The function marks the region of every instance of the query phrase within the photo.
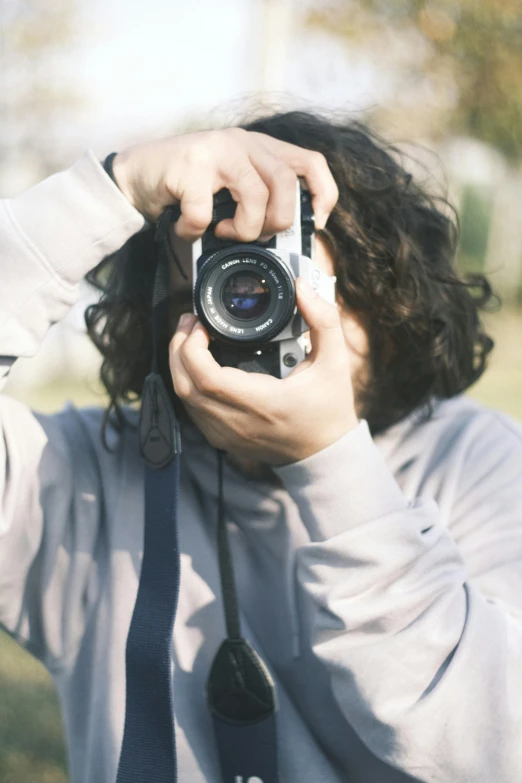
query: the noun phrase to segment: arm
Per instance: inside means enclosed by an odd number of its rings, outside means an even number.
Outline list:
[[[68,170],[50,177],[17,198],[0,202],[0,266],[2,273],[0,312],[0,357],[25,357],[34,355],[51,324],[62,319],[76,300],[79,280],[105,256],[117,251],[130,236],[144,227],[144,219],[118,190],[92,155],[88,154]],[[9,362],[3,361],[4,372]]]
[[[507,783],[522,776],[520,735],[522,728],[522,598],[520,512],[522,505],[522,441],[483,413],[486,420],[453,468],[458,472],[450,477],[457,488],[451,511],[452,533],[446,528],[433,501],[406,501],[363,424],[330,447],[304,461],[278,469],[310,533],[311,543],[299,550],[297,572],[302,592],[303,622],[311,646],[330,674],[332,690],[347,720],[374,754],[387,763],[421,780],[440,783]]]
[[[433,470],[444,486],[440,496],[450,513],[461,548],[448,530],[433,499],[408,502],[385,463],[364,422],[357,423],[351,389],[350,358],[342,332],[339,311],[318,297],[310,297],[298,286],[298,306],[310,328],[312,353],[284,380],[218,366],[208,351],[208,334],[190,315],[181,323],[171,343],[171,369],[175,387],[190,414],[212,445],[239,455],[272,463],[297,505],[312,542],[296,552],[303,611],[302,620],[310,645],[330,676],[331,690],[348,722],[377,758],[413,777],[431,783],[509,783],[522,777],[522,601],[520,511],[522,504],[522,447],[520,438],[504,429],[469,434],[474,448],[455,452],[456,432],[450,431],[443,460],[439,442]]]
[[[96,543],[99,518],[99,481],[85,436],[68,413],[41,418],[16,401],[4,396],[0,397],[0,623],[53,670],[74,648],[81,631],[89,582],[89,557]],[[106,256],[119,249],[129,237],[144,225],[144,219],[112,183],[92,154],[88,154],[68,170],[47,179],[18,198],[0,202],[0,356],[0,375],[3,380],[16,357],[34,355],[51,324],[63,318],[76,299],[81,277]],[[75,491],[74,463],[79,451],[84,453],[82,487],[96,501],[88,504]]]

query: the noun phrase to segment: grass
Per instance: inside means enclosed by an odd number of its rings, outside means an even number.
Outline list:
[[[4,633],[0,637],[0,782],[5,783],[63,783],[67,780],[65,751],[62,724],[53,683],[42,666]]]
[[[501,410],[522,421],[522,314],[501,313],[488,318],[488,328],[496,343],[488,369],[481,379],[470,390],[469,395],[487,405]]]
[[[5,783],[63,783],[67,780],[65,752],[57,698],[51,681],[42,666],[0,631],[0,782]],[[498,408],[522,421],[522,315],[500,314],[490,317],[488,326],[497,343],[488,371],[470,392],[471,396],[487,405]],[[68,380],[45,387],[10,391],[14,396],[41,411],[50,412],[59,409],[65,400],[72,400],[79,406],[89,404],[103,404],[103,396],[97,384],[79,384]]]
[[[0,783],[65,783],[68,779],[65,746],[58,699],[51,679],[42,665],[8,636],[0,630]],[[51,385],[27,389],[7,388],[7,393],[42,412],[52,412],[60,409],[66,401],[72,401],[79,407],[92,404],[103,405],[105,398],[99,385],[90,381],[82,382],[65,379]]]

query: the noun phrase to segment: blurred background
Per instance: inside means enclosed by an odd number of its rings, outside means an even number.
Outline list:
[[[497,345],[487,373],[469,394],[522,420],[522,0],[368,0],[359,3],[346,0],[147,0],[0,0],[0,197],[11,197],[58,169],[68,166],[89,146],[100,158],[130,143],[185,130],[230,124],[255,107],[291,108],[308,107],[362,118],[418,161],[410,166],[437,192],[447,192],[461,214],[462,230],[458,262],[463,272],[485,271],[502,300],[502,309],[486,318]],[[59,711],[52,684],[42,667],[0,632],[0,782],[5,783],[62,783],[68,779]],[[83,332],[83,311],[95,293],[84,285],[80,301],[65,322],[52,328],[37,358],[16,363],[6,391],[45,412],[59,409],[65,401],[105,404],[97,379],[98,359]]]

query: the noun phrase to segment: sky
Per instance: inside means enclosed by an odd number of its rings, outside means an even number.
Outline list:
[[[252,23],[252,3],[248,0],[226,0],[220,3],[209,0],[140,0],[95,0],[96,14],[92,15],[92,5],[86,6],[83,14],[87,21],[83,45],[76,64],[80,89],[84,94],[85,108],[74,129],[78,135],[90,136],[94,141],[120,136],[146,135],[165,131],[185,117],[193,115],[248,89],[250,82],[251,61],[249,29]]]

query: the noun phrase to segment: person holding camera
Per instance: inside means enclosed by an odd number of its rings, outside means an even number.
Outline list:
[[[128,148],[104,167],[91,154],[16,198],[0,203],[0,365],[5,378],[17,357],[34,355],[49,326],[65,316],[85,275],[103,294],[86,312],[87,331],[103,355],[101,376],[111,399],[108,410],[69,408],[47,417],[4,395],[1,399],[0,623],[49,669],[61,699],[73,783],[133,780],[122,761],[129,736],[136,758],[147,756],[147,745],[128,732],[131,718],[125,656],[136,598],[144,583],[144,520],[151,506],[144,493],[143,432],[133,400],[143,400],[152,364],[164,387],[166,403],[151,391],[146,448],[157,454],[170,404],[175,407],[182,440],[178,494],[180,589],[167,669],[173,685],[178,780],[196,782],[225,780],[223,753],[207,703],[209,675],[236,600],[242,636],[257,653],[258,671],[277,696],[277,779],[299,783],[354,782],[510,783],[522,774],[519,734],[522,729],[522,532],[522,430],[516,422],[461,395],[483,372],[492,344],[478,316],[492,294],[485,280],[462,281],[454,267],[457,232],[447,206],[428,194],[401,166],[396,155],[359,123],[333,121],[302,111],[267,116],[237,128],[190,134]],[[172,207],[178,210],[164,234],[170,278],[164,331],[155,330],[158,228]],[[298,177],[307,187],[300,220],[304,244],[306,203],[313,213],[314,266],[307,267],[298,250],[280,250],[298,214]],[[254,316],[270,330],[268,311],[279,294],[288,311],[284,325],[267,342],[248,340],[248,358],[234,347]],[[206,246],[209,259],[223,252],[221,295],[213,300],[214,283],[204,282]],[[288,344],[277,335],[301,316],[310,332],[307,350],[295,328]],[[228,190],[234,208],[216,219],[215,194]],[[335,301],[319,294],[315,282],[335,278]],[[235,591],[223,576],[227,552],[235,570]],[[216,508],[230,541],[216,538]],[[236,670],[233,694],[250,673]],[[147,620],[154,629],[156,604],[149,602]],[[267,351],[276,351],[273,365],[261,366]],[[251,783],[269,783],[262,775],[249,773]],[[192,302],[195,290],[203,291],[194,315]],[[240,769],[230,783],[248,783]],[[222,337],[233,322],[236,337]]]

